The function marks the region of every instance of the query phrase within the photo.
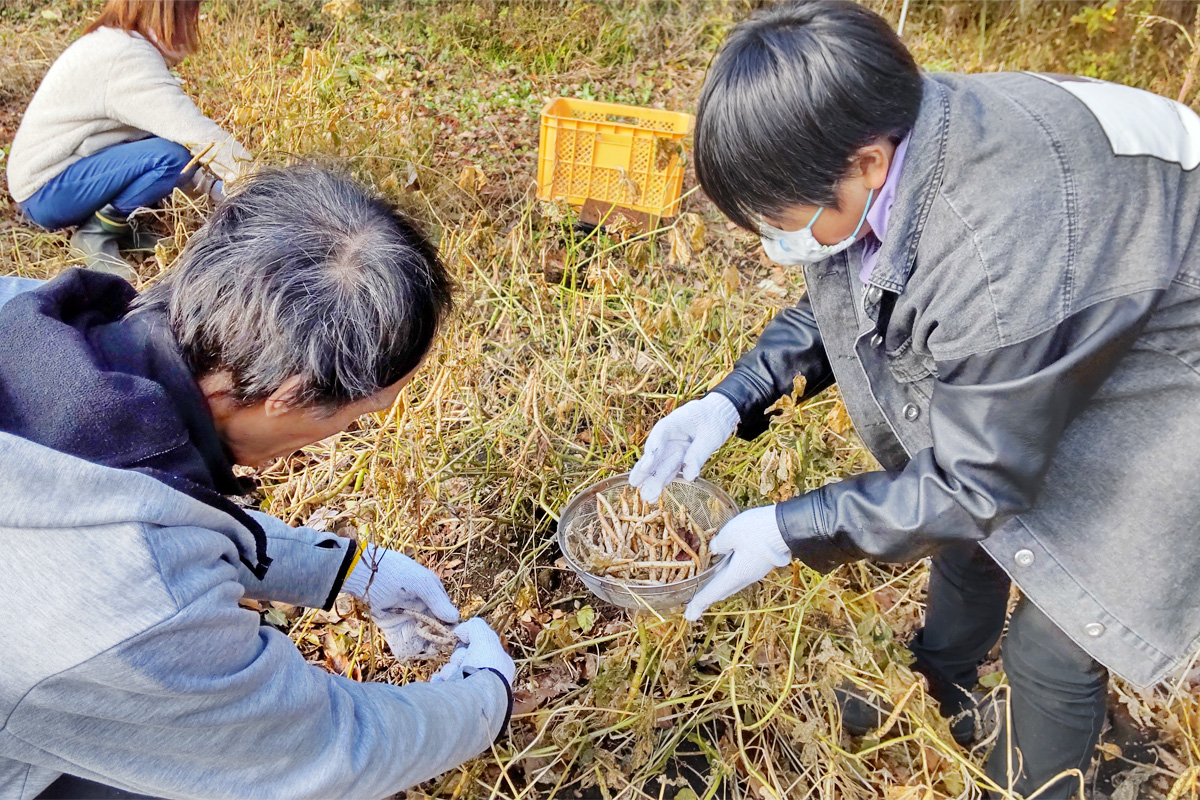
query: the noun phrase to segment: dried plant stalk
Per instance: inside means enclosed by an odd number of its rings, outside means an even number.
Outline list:
[[[683,506],[672,512],[661,500],[655,505],[646,503],[637,491],[627,487],[612,501],[602,493],[596,494],[596,518],[568,539],[573,557],[590,573],[620,580],[632,585],[654,585],[677,582],[697,575],[712,564],[708,543],[718,528],[705,529]]]

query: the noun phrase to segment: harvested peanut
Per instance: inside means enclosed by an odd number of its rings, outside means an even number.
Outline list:
[[[717,528],[706,529],[682,506],[672,510],[660,500],[656,505],[647,504],[634,489],[627,487],[612,501],[601,492],[596,495],[596,519],[567,532],[567,541],[571,556],[590,573],[612,578],[634,585],[654,585],[678,582],[697,575],[711,565],[708,541],[716,534]]]

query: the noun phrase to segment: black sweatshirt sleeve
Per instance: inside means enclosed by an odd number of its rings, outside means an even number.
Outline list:
[[[766,409],[792,390],[795,377],[801,374],[805,379],[804,399],[820,392],[834,382],[834,377],[807,294],[794,306],[783,310],[767,325],[755,346],[739,358],[733,371],[713,390],[729,399],[738,411],[741,420],[737,433],[741,438],[752,439],[766,430],[771,420]]]

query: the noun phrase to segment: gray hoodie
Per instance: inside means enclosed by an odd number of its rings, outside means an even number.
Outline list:
[[[0,800],[33,799],[63,771],[133,792],[172,798],[377,798],[387,796],[456,766],[490,746],[507,712],[507,691],[501,679],[486,670],[447,684],[363,684],[307,664],[291,641],[237,603],[246,596],[312,606],[325,603],[345,554],[327,546],[329,536],[254,513],[267,534],[272,566],[261,582],[240,562],[237,545],[250,534],[230,516],[140,473],[101,466],[0,432],[0,535],[7,549],[0,563],[0,607],[9,630],[0,649]],[[36,286],[0,278],[0,305],[13,292]]]

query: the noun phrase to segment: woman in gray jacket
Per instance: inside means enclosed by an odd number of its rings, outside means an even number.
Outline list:
[[[909,647],[961,743],[980,735],[973,694],[979,662],[1002,634],[1011,578],[1022,591],[1003,646],[1012,721],[987,763],[992,786],[1056,798],[1076,795],[1104,720],[1108,671],[1145,687],[1186,663],[1200,643],[1200,338],[1200,117],[1180,104],[1132,88],[1066,76],[1025,74],[923,74],[883,18],[851,2],[817,0],[776,7],[736,27],[711,67],[700,101],[696,133],[696,174],[709,197],[738,225],[759,234],[771,259],[804,270],[808,295],[778,315],[712,394],[681,406],[654,427],[632,478],[650,500],[681,470],[689,480],[734,431],[751,438],[768,428],[767,409],[803,375],[806,398],[836,382],[858,432],[883,467],[734,518],[715,539],[712,550],[732,557],[686,609],[689,619],[795,558],[822,572],[861,558],[900,562],[933,557],[926,620]]]
[[[154,206],[178,187],[220,197],[224,182],[238,177],[252,156],[227,132],[202,114],[169,70],[199,46],[199,0],[108,0],[98,19],[51,66],[25,112],[11,149],[8,167],[8,188],[28,219],[51,231],[78,225],[71,243],[90,267],[132,279],[137,276],[119,254],[119,248],[154,247],[148,237],[137,237],[128,219],[135,209]]]

